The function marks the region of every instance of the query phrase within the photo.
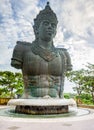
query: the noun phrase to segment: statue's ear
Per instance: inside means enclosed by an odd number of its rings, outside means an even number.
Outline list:
[[[56,35],[57,31],[54,32],[54,38]]]
[[[38,29],[39,28],[34,25],[33,27],[36,38],[38,38],[39,33]]]
[[[57,31],[56,29],[55,34],[56,36]]]

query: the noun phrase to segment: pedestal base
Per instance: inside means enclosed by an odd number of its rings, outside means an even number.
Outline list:
[[[36,115],[40,115],[53,114],[59,114],[68,113],[68,105],[62,106],[64,105],[60,106],[16,106],[15,112],[18,113],[30,114],[34,115],[32,114]]]
[[[76,102],[72,99],[11,99],[8,103],[8,105],[15,106],[16,106],[15,111],[17,113],[32,114],[33,116],[33,114],[37,115],[41,114],[40,115],[44,114],[42,115],[46,114],[44,115],[49,114],[59,114],[68,113],[69,111],[69,105],[76,105]]]

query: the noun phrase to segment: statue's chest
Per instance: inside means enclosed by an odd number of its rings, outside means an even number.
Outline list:
[[[40,55],[35,55],[35,54],[31,52],[27,52],[24,57],[23,68],[24,72],[31,75],[35,75],[46,74],[46,75],[48,74],[53,75],[60,76],[62,71],[62,63],[61,56],[59,54],[56,56],[51,58],[50,55],[45,55],[45,57],[41,57]],[[48,57],[48,61],[47,59]]]

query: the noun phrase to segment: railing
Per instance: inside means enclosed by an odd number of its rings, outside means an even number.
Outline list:
[[[76,105],[79,107],[86,108],[94,109],[94,105],[91,105],[81,104]]]
[[[8,101],[12,98],[0,98],[0,105],[7,105]]]

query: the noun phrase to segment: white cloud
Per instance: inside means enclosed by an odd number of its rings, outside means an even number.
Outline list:
[[[94,28],[94,7],[93,0],[78,0],[80,1],[74,0],[51,0],[51,4],[53,9],[57,14],[59,22],[59,26],[58,30],[59,34],[58,32],[56,39],[57,43],[59,41],[60,44],[66,46],[70,48],[69,51],[72,56],[72,61],[74,68],[75,69],[79,69],[85,66],[86,63],[87,65],[87,62],[94,64]]]
[[[68,32],[72,32],[74,34],[78,36],[80,36],[84,38],[91,37],[90,34],[94,36],[94,8],[93,0],[82,0],[84,1],[80,0],[78,1],[76,0],[51,0],[52,2],[53,8],[57,13],[57,14],[59,21],[59,26],[63,26],[62,27],[63,30],[65,27]],[[92,42],[94,42],[94,39],[92,39]]]

